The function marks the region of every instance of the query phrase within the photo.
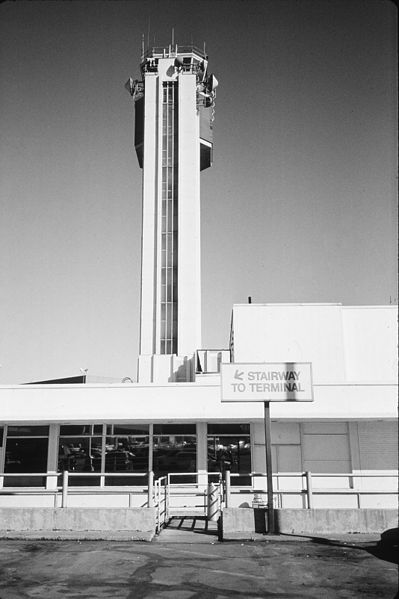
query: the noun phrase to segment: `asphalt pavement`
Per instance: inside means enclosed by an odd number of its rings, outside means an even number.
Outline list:
[[[383,541],[360,535],[349,535],[350,539],[318,537],[291,538],[287,535],[276,537],[264,537],[260,542],[219,542],[212,530],[204,530],[202,534],[175,529],[152,542],[69,540],[0,540],[0,599],[20,599],[36,597],[42,599],[74,598],[97,599],[256,599],[269,597],[283,599],[315,598],[332,599],[340,598],[395,599],[397,591],[397,572],[394,536]]]

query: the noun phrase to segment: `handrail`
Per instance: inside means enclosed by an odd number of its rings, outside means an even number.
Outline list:
[[[5,477],[17,478],[18,477],[35,477],[46,478],[46,485],[49,478],[58,480],[61,475],[63,484],[59,485],[57,484],[54,489],[44,489],[45,493],[52,492],[56,495],[60,489],[62,494],[61,505],[62,508],[67,507],[68,495],[70,493],[69,482],[69,477],[84,478],[100,478],[101,482],[107,477],[148,477],[147,490],[147,503],[148,507],[153,507],[153,472],[147,472],[138,473],[128,472],[114,472],[110,473],[94,472],[70,472],[66,470],[61,472],[51,471],[44,473],[0,473],[0,478]],[[26,490],[16,490],[12,487],[6,487],[7,490],[2,492],[9,492],[12,488],[14,494],[19,492],[23,494]],[[113,487],[105,487],[101,484],[99,487],[109,492]],[[73,494],[82,493],[83,489],[73,490]],[[94,491],[98,494],[99,490],[97,486]],[[130,489],[129,495],[135,494]],[[89,491],[93,489],[91,487]]]
[[[393,470],[392,469],[391,473],[359,473],[350,472],[352,473],[316,473],[312,472],[312,477],[356,477],[360,478],[365,477],[394,477],[399,475],[399,471]],[[273,476],[283,477],[302,476],[306,476],[306,471],[304,472],[291,472],[273,473]],[[265,476],[266,478],[267,474],[262,472],[252,472],[247,474],[243,474],[231,473],[231,476],[248,476],[252,477],[259,476]]]
[[[185,488],[189,494],[200,496],[202,492],[193,492],[193,490],[207,485],[208,476],[219,476],[220,493],[223,499],[223,505],[228,508],[231,504],[231,496],[244,492],[254,495],[255,501],[267,491],[254,487],[254,479],[267,477],[264,472],[237,473],[226,471],[224,481],[221,481],[221,474],[213,472],[173,472],[154,480],[153,472],[89,472],[49,471],[44,473],[15,473],[0,472],[0,483],[4,477],[11,478],[25,477],[30,478],[46,478],[46,486],[48,480],[55,486],[26,488],[8,486],[0,490],[3,494],[11,491],[13,494],[42,493],[57,495],[61,490],[62,496],[61,507],[67,507],[68,494],[92,493],[90,494],[121,492],[120,487],[104,486],[105,477],[132,478],[140,478],[147,477],[146,484],[140,485],[141,489],[127,485],[124,491],[130,495],[137,495],[147,492],[147,507],[156,507],[158,526],[167,517],[169,508],[169,495],[171,486],[183,496]],[[393,479],[398,477],[398,470],[389,472],[345,473],[327,473],[293,472],[273,473],[273,479],[278,481],[285,478],[298,479],[302,482],[301,488],[274,488],[274,496],[279,497],[286,495],[301,495],[306,496],[306,507],[310,510],[313,506],[313,495],[356,495],[359,508],[361,495],[398,495],[398,489],[380,488],[379,489],[354,487],[355,483],[364,482],[370,479]],[[343,479],[349,479],[350,488],[317,487],[313,485],[318,478]],[[69,481],[70,477],[81,478],[100,478],[100,486],[70,487]],[[231,487],[231,478],[244,477],[252,478],[252,486]],[[173,476],[181,477],[194,476],[197,483],[170,482]],[[58,477],[62,477],[62,484],[58,485]],[[199,482],[199,476],[204,477],[203,482]],[[265,505],[261,498],[261,504]]]
[[[0,477],[6,476],[9,477],[26,476],[39,477],[50,476],[48,475],[55,476],[59,476],[63,473],[54,472],[36,473],[16,473],[0,472]]]
[[[392,471],[388,473],[312,473],[309,471],[297,472],[273,473],[273,478],[278,480],[281,478],[297,478],[305,481],[305,488],[299,489],[274,489],[273,491],[275,496],[290,495],[305,495],[307,499],[307,509],[313,509],[313,495],[356,495],[357,499],[357,507],[360,508],[360,495],[393,495],[398,494],[398,489],[393,489],[339,488],[338,489],[329,487],[321,488],[314,488],[313,483],[314,479],[321,478],[341,478],[349,479],[351,486],[355,481],[363,480],[369,478],[387,478],[392,479],[398,477],[398,471]],[[230,486],[230,477],[250,476],[252,479],[266,477],[266,473],[251,472],[245,475],[242,474],[226,472],[225,489],[225,504],[227,508],[230,504],[231,500],[231,495],[240,492],[240,490]],[[266,493],[266,489],[258,490],[251,488],[246,491],[253,495]],[[261,505],[265,505],[264,500]]]
[[[393,478],[399,476],[399,471],[393,470],[388,473],[375,473],[369,472],[353,473],[311,473],[312,477],[338,477],[345,478],[350,477],[362,479],[363,478]],[[148,476],[149,472],[132,472],[128,471],[114,472],[82,472],[68,471],[69,476],[80,477],[143,477]],[[44,472],[17,472],[4,472],[0,472],[0,477],[51,477],[53,478],[62,476],[63,472],[50,471]],[[156,479],[156,481],[166,481],[168,477],[173,476],[215,476],[219,476],[219,472],[171,472],[163,476]],[[273,477],[283,478],[284,477],[305,477],[308,472],[274,472]],[[266,473],[262,472],[234,473],[230,472],[230,477],[267,477]],[[188,486],[196,483],[180,483]],[[171,483],[174,485],[179,483]]]
[[[101,477],[99,476],[113,477],[111,476],[119,477],[123,476],[130,477],[134,476],[139,477],[143,477],[148,475],[148,472],[136,473],[138,472],[128,472],[124,471],[120,472],[82,472],[68,471],[69,475],[79,477],[79,476],[86,477]],[[0,473],[0,477],[61,477],[64,471],[60,472],[53,472],[49,471],[44,473],[10,473],[6,472]]]

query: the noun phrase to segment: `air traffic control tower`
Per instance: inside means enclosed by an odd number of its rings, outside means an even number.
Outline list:
[[[141,80],[129,80],[126,84],[135,102],[135,148],[140,166],[143,170],[142,201],[142,246],[140,344],[138,382],[186,381],[193,380],[194,351],[201,347],[200,215],[200,171],[211,166],[213,146],[212,127],[217,79],[209,73],[206,53],[194,47],[173,45],[166,48],[153,48],[143,53],[141,63]]]

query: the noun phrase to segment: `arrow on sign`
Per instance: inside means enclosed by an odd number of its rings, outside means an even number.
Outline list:
[[[239,380],[243,380],[244,371],[240,372],[239,371],[237,368],[234,376],[234,378]]]

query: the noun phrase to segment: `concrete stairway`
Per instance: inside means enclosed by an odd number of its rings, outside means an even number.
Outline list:
[[[193,516],[172,516],[169,520],[158,536],[154,538],[154,542],[163,542],[168,543],[172,542],[183,543],[213,543],[218,542],[218,527],[217,522],[210,522],[203,516],[199,517]]]

